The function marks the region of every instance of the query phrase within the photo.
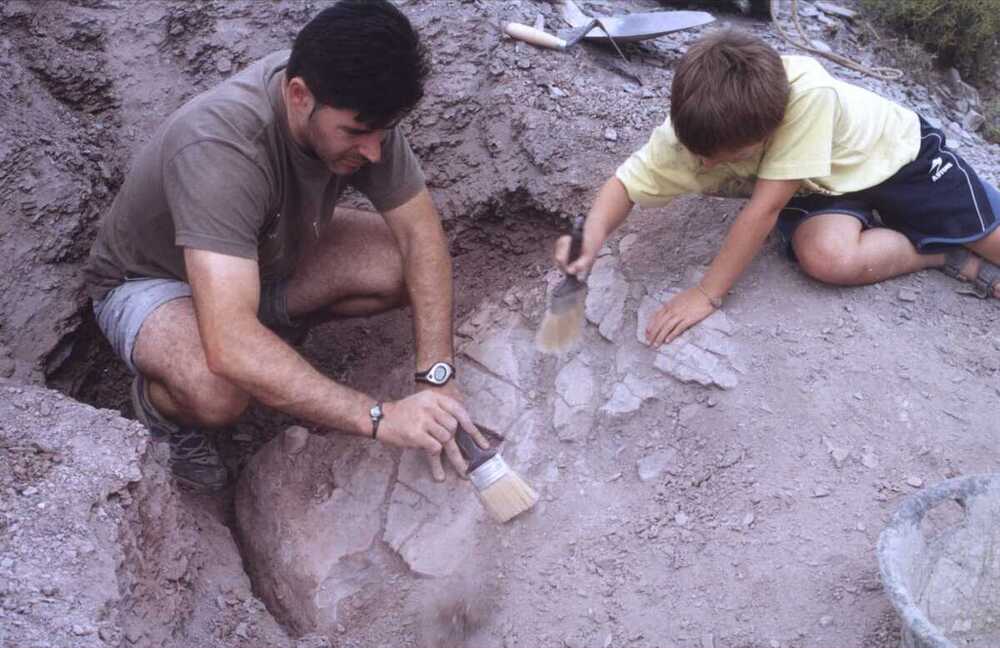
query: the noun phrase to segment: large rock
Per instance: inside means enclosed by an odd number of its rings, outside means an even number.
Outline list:
[[[166,445],[149,443],[146,428],[111,411],[94,409],[51,391],[0,380],[0,529],[4,529],[0,553],[0,646],[80,648],[114,645],[165,647],[199,645],[228,646],[246,645],[246,639],[227,632],[238,625],[241,609],[216,607],[217,597],[229,595],[256,606],[229,531],[208,505],[176,491],[165,467]],[[280,647],[291,643],[262,607],[253,611],[253,623],[247,623],[243,633],[265,645]]]
[[[624,319],[625,304],[629,290],[629,285],[619,270],[617,257],[609,254],[598,259],[595,263],[587,281],[588,289],[586,304],[586,318],[597,326],[602,337],[613,342],[619,341]]]
[[[593,413],[596,408],[595,401],[597,391],[594,372],[590,366],[588,356],[582,353],[576,356],[559,371],[555,383],[556,396],[554,406],[553,424],[560,439],[564,441],[575,441],[585,439],[593,426]]]
[[[730,389],[738,384],[739,363],[737,346],[731,338],[734,327],[723,310],[717,310],[703,321],[689,329],[669,344],[659,347],[654,365],[658,369],[684,383],[694,382],[702,385]],[[637,340],[645,343],[645,329],[650,318],[663,302],[673,295],[668,293],[657,299],[647,296],[643,298],[639,308],[637,327]]]
[[[276,615],[300,633],[335,629],[338,602],[363,585],[367,554],[381,530],[380,508],[387,492],[393,464],[385,447],[364,440],[335,436],[310,435],[304,428],[292,426],[263,447],[247,465],[236,490],[236,513],[238,530],[255,589]]]

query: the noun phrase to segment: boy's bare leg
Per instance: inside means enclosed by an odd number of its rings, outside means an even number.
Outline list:
[[[793,238],[793,247],[803,270],[812,277],[824,282],[841,285],[858,285],[874,283],[896,276],[944,264],[945,254],[920,254],[903,234],[887,228],[862,229],[862,223],[855,217],[845,214],[824,214],[809,218],[796,229]]]
[[[389,229],[379,215],[351,210],[348,215],[339,211],[323,233],[318,246],[309,252],[289,283],[288,306],[292,317],[326,308],[330,317],[349,317],[375,314],[406,303],[401,254]],[[245,392],[209,371],[200,339],[192,299],[182,298],[168,302],[154,311],[142,326],[133,350],[133,361],[147,380],[151,401],[161,414],[179,423],[208,427],[220,427],[234,422],[249,404],[249,397]]]
[[[900,233],[887,228],[862,229],[862,223],[856,218],[846,214],[824,214],[807,219],[797,228],[793,237],[793,247],[804,271],[818,280],[839,285],[859,285],[873,283],[922,269],[941,267],[945,262],[945,254],[920,254],[908,239]],[[994,263],[1000,263],[1000,230],[995,230],[991,235],[966,247]],[[970,260],[961,273],[966,277],[975,277],[980,262],[978,257],[970,254]],[[1000,298],[1000,289],[994,295]]]
[[[981,261],[979,257],[981,257],[996,265],[1000,265],[1000,228],[993,231],[990,235],[966,246],[980,256],[971,255],[968,263],[962,272],[963,276],[968,277],[974,277],[978,272]],[[1000,299],[1000,285],[994,289],[994,297]]]

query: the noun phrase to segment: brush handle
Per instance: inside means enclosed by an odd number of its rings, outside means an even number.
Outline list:
[[[459,427],[455,434],[455,439],[461,453],[468,463],[467,473],[470,473],[487,461],[493,458],[497,452],[496,448],[482,449],[477,445],[475,441],[463,428]]]
[[[571,232],[571,241],[568,259],[568,263],[572,263],[580,257],[582,251],[583,233],[585,219],[584,215],[575,217]]]

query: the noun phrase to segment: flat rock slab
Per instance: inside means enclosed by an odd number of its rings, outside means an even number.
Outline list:
[[[595,375],[586,355],[580,353],[562,367],[555,380],[555,396],[553,424],[561,441],[571,441],[583,439],[588,435],[593,424],[593,415],[597,390]]]
[[[674,341],[659,348],[654,364],[656,368],[682,382],[731,389],[738,384],[739,365],[737,358],[737,347],[731,337],[734,327],[724,311],[718,310],[703,321],[686,331]],[[645,344],[645,331],[648,321],[663,302],[670,298],[672,294],[667,294],[661,298],[644,297],[638,310],[637,339]]]
[[[380,508],[388,489],[393,465],[388,451],[381,445],[347,437],[310,435],[304,428],[293,426],[274,438],[251,459],[238,484],[236,494],[237,524],[247,564],[257,591],[266,603],[299,633],[335,628],[338,602],[364,585],[364,576],[345,578],[345,574],[363,573],[366,562],[364,555],[373,545],[381,529]]]
[[[487,522],[487,516],[476,495],[472,483],[457,477],[452,470],[447,469],[447,481],[439,483],[432,481],[426,459],[419,452],[409,451],[401,458],[397,480],[391,495],[383,539],[406,563],[413,572],[428,577],[443,577],[455,574],[469,554],[476,525]]]
[[[625,304],[629,291],[629,285],[618,268],[618,257],[609,254],[598,259],[587,279],[588,287],[585,312],[587,320],[598,326],[599,333],[607,340],[614,342],[619,340],[624,320]]]

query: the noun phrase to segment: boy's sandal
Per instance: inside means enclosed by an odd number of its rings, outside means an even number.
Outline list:
[[[993,296],[1000,283],[1000,267],[986,260],[981,258],[977,275],[972,278],[964,277],[961,273],[968,261],[971,252],[964,248],[960,247],[951,250],[946,253],[945,265],[940,268],[941,271],[950,276],[966,283],[958,292],[965,294],[970,294],[985,299]]]

